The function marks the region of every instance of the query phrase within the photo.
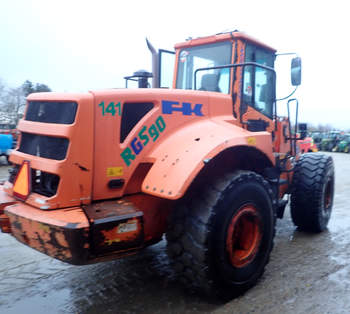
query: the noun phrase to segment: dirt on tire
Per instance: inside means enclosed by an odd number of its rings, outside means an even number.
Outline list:
[[[173,261],[174,268],[180,279],[187,287],[204,293],[209,296],[214,296],[226,300],[238,296],[254,285],[261,276],[268,261],[273,245],[276,218],[273,192],[268,182],[256,173],[248,171],[239,171],[232,174],[228,174],[200,190],[197,197],[186,198],[179,208],[175,208],[171,217],[167,234],[168,246],[168,255]],[[254,238],[256,239],[242,244],[244,238]],[[255,229],[252,224],[255,216]],[[249,220],[244,228],[245,219]],[[247,234],[239,236],[245,230]],[[228,233],[232,228],[232,234]]]

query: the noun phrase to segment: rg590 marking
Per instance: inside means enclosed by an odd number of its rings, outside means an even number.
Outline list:
[[[165,130],[166,126],[165,122],[162,116],[159,116],[156,120],[154,124],[147,128],[147,126],[143,126],[137,136],[133,138],[130,144],[121,154],[123,160],[127,166],[130,166],[132,162],[136,157],[143,149],[149,142],[151,137],[153,143],[159,138],[160,134]]]

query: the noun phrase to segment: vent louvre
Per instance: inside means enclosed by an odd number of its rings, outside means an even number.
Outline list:
[[[40,157],[45,158],[57,160],[62,160],[66,158],[67,151],[69,143],[69,140],[65,138],[53,137],[34,134],[23,132],[22,131],[21,136],[20,145],[18,151],[31,155]]]
[[[25,116],[25,120],[29,121],[46,123],[65,124],[72,124],[75,119],[77,108],[77,102],[53,102],[33,101],[29,101],[27,111]]]

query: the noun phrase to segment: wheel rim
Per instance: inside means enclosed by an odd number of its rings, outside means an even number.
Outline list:
[[[251,204],[242,206],[237,213],[233,216],[228,229],[226,241],[226,249],[228,253],[230,262],[235,267],[243,267],[250,263],[255,257],[261,242],[262,234],[261,221],[260,216],[255,206]]]

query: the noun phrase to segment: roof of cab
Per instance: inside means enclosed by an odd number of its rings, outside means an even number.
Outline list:
[[[275,49],[248,35],[242,32],[236,31],[232,31],[234,32],[221,33],[209,36],[192,39],[192,38],[184,42],[175,45],[175,49],[176,49],[195,46],[212,43],[230,40],[240,39],[246,41],[248,41],[255,44],[265,48],[266,49],[276,52],[276,49]]]

